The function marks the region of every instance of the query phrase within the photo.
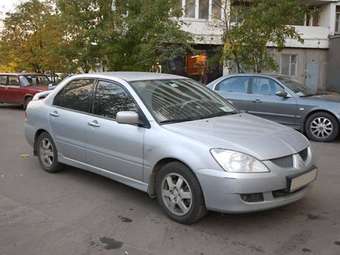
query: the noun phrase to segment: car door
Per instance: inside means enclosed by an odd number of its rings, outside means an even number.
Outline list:
[[[214,89],[216,92],[225,98],[232,102],[237,109],[247,111],[249,110],[249,100],[248,98],[249,94],[248,94],[250,82],[250,77],[245,76],[242,76],[238,77],[233,77],[227,78],[223,80],[217,84],[216,85]]]
[[[88,164],[101,169],[135,179],[139,180],[143,180],[143,143],[145,128],[131,125],[120,124],[115,121],[117,112],[124,111],[137,111],[136,103],[132,97],[124,87],[119,84],[109,81],[100,80],[97,84],[93,109],[94,116],[90,119],[89,128],[90,131],[88,136],[89,142],[89,149],[87,155]]]
[[[20,84],[19,77],[16,75],[8,75],[8,84],[6,94],[6,101],[9,103],[15,103],[22,104],[24,100],[24,91],[21,89]]]
[[[86,159],[85,157],[88,140],[88,124],[91,119],[90,114],[95,83],[95,79],[77,79],[68,83],[55,97],[52,105],[49,110],[49,119],[52,132],[58,150],[66,159],[85,163]]]
[[[6,98],[7,86],[7,75],[0,75],[0,102],[6,102]]]
[[[266,77],[256,76],[252,78],[250,91],[252,100],[251,105],[252,110],[249,112],[264,118],[286,125],[294,127],[298,126],[297,125],[297,103],[296,98],[291,96],[288,93],[287,97],[279,96],[275,94],[280,91],[284,91],[284,87],[282,86],[273,79]]]

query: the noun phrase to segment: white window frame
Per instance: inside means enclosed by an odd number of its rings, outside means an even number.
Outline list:
[[[335,18],[335,24],[336,22],[334,29],[335,27],[335,34],[340,34],[340,11],[336,11]],[[337,4],[336,9],[340,8],[340,5],[338,5]],[[338,25],[338,30],[336,30],[336,29]],[[339,19],[338,17],[339,15]]]
[[[283,74],[283,71],[282,73],[283,61],[283,56],[289,56],[288,71],[288,73],[289,71],[288,76],[295,77],[297,76],[298,62],[298,55],[296,54],[281,54],[280,59],[280,73]],[[292,75],[292,66],[291,68],[292,62],[292,56],[295,56],[296,57],[295,68],[295,73],[296,74]],[[287,75],[288,74],[284,74],[285,75]]]
[[[183,14],[182,18],[187,20],[204,21],[211,21],[212,19],[212,0],[209,0],[208,15],[208,19],[205,19],[199,18],[199,0],[195,0],[195,17],[186,17],[185,14],[185,10],[186,0],[182,0],[182,4]],[[221,20],[223,17],[223,7],[224,9],[226,5],[229,0],[221,0],[222,4],[222,6],[220,16]]]

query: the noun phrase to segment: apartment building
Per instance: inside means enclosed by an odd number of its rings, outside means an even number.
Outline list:
[[[304,43],[289,39],[286,42],[285,48],[279,52],[274,45],[268,43],[268,48],[272,53],[278,64],[278,72],[282,74],[288,75],[315,90],[322,90],[326,89],[328,83],[332,83],[334,87],[340,86],[340,78],[337,78],[338,85],[333,84],[327,77],[331,75],[339,77],[340,66],[333,65],[339,65],[340,59],[339,45],[340,43],[340,29],[340,1],[314,0],[310,0],[310,6],[316,10],[312,16],[306,17],[304,23],[295,27],[297,31],[304,38]],[[225,10],[232,4],[232,0],[180,0],[183,10],[183,16],[180,20],[183,22],[182,29],[191,33],[196,41],[194,47],[197,51],[196,53],[187,55],[183,61],[177,60],[177,63],[172,63],[174,72],[196,77],[200,76],[201,59],[209,61],[209,58],[214,58],[214,53],[220,49],[222,45],[222,41],[223,27],[220,22],[224,19]],[[220,66],[213,70],[209,70],[207,79],[210,80],[220,75],[229,73],[231,71]]]

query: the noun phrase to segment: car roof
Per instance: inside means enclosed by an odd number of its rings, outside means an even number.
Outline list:
[[[152,80],[156,80],[177,79],[189,79],[186,77],[184,77],[176,75],[159,73],[145,72],[99,72],[95,73],[79,75],[79,77],[83,76],[90,77],[113,78],[118,78],[124,80],[128,82],[133,81]]]
[[[292,79],[291,77],[286,75],[275,73],[235,73],[237,74],[232,74],[224,76],[224,78],[229,77],[240,77],[249,76],[264,77],[281,78],[287,78]]]
[[[23,75],[36,75],[43,76],[47,76],[47,75],[39,73],[0,73],[0,75],[12,75],[16,76]]]

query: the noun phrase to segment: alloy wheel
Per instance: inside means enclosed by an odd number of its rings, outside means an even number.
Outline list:
[[[54,161],[54,157],[53,146],[51,142],[48,138],[45,138],[41,140],[40,147],[40,151],[39,149],[41,161],[45,167],[49,168],[53,165]]]
[[[190,210],[192,206],[192,192],[190,187],[188,183],[182,175],[175,173],[170,173],[163,179],[161,189],[161,194],[163,202],[170,212],[178,216],[182,216],[187,214]]]
[[[334,128],[332,123],[331,120],[325,117],[317,117],[311,122],[310,126],[310,130],[313,135],[314,136],[318,138],[326,138],[332,135]]]

